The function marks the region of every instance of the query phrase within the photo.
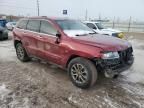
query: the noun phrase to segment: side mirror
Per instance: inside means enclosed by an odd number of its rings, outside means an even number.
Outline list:
[[[60,38],[61,36],[60,32],[59,34],[58,32],[56,35],[57,38]]]
[[[55,43],[58,44],[60,43],[61,34],[59,33],[57,33],[56,36],[57,37]]]

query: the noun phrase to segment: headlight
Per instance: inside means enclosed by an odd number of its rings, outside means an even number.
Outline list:
[[[121,33],[112,33],[112,36],[117,37],[122,39],[123,37],[124,39],[124,35],[121,31]]]
[[[119,33],[118,36],[120,38],[124,38],[124,34],[123,33]]]
[[[103,53],[102,54],[102,59],[112,59],[119,58],[119,56],[118,52],[105,52]]]

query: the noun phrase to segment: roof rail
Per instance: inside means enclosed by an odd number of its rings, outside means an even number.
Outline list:
[[[47,18],[47,16],[43,16],[41,17]]]

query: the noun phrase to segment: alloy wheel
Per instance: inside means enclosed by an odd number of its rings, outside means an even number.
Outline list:
[[[81,84],[82,83],[86,83],[88,79],[88,72],[86,68],[86,67],[81,64],[73,64],[71,68],[71,74],[74,81]]]
[[[17,55],[19,59],[23,59],[24,57],[24,51],[22,47],[22,46],[19,45],[17,48]]]

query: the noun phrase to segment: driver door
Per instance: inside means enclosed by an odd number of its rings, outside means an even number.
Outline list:
[[[54,26],[53,26],[51,22],[44,20],[41,21],[40,31],[40,35],[43,39],[44,45],[44,54],[46,59],[54,63],[59,64],[60,64],[60,62],[62,58],[62,54],[64,51],[64,50],[61,45],[60,43],[56,43],[57,36],[56,38],[57,31]]]

